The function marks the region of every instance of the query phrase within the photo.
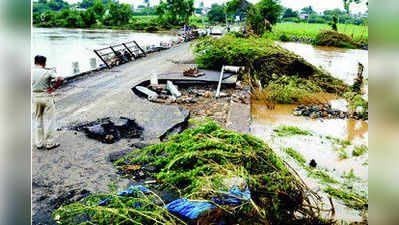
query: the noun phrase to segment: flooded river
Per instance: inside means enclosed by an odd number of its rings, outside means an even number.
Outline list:
[[[252,100],[251,108],[252,118],[251,133],[264,140],[291,165],[296,169],[310,187],[324,197],[325,208],[329,208],[327,194],[323,191],[329,187],[350,191],[367,197],[368,163],[368,153],[356,157],[352,155],[353,149],[362,146],[368,146],[368,121],[345,119],[314,119],[293,116],[292,111],[298,105],[276,105],[275,109],[270,110],[260,101]],[[278,43],[284,47],[303,57],[309,62],[326,70],[336,77],[351,85],[357,74],[358,61],[365,66],[364,77],[368,78],[368,51],[362,50],[353,50],[333,48],[321,48],[299,43]],[[303,156],[308,164],[313,158],[317,163],[317,167],[340,183],[329,183],[311,176],[307,170],[285,152],[284,148],[291,148]],[[363,213],[348,207],[340,199],[333,199],[336,212],[335,218],[350,221],[361,221]],[[293,126],[313,133],[307,136],[299,135],[284,137],[277,136],[274,130],[282,125]],[[347,111],[347,102],[333,95],[322,96],[329,101],[333,108]],[[340,152],[346,154],[347,158],[339,157]]]
[[[97,65],[102,63],[92,50],[133,40],[137,41],[139,45],[143,46],[150,45],[158,45],[161,41],[165,42],[176,38],[176,36],[172,34],[162,33],[149,33],[126,31],[100,30],[74,29],[54,28],[32,28],[32,58],[36,55],[43,55],[47,57],[47,67],[51,68],[55,67],[58,74],[65,77],[73,75],[72,62],[79,62],[80,72],[90,70],[90,58],[97,58]]]

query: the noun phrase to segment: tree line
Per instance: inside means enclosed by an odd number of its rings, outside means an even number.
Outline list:
[[[134,11],[131,4],[121,4],[116,0],[83,0],[79,3],[69,4],[63,0],[41,0],[33,3],[33,23],[42,27],[100,28],[105,27],[113,27],[131,29],[152,31],[160,28],[167,29],[185,24],[189,25],[189,18],[195,12],[202,12],[204,4],[200,2],[200,9],[194,8],[194,0],[161,0],[159,5],[150,8],[149,0],[145,0],[139,11]],[[318,13],[310,6],[306,7],[299,11],[295,11],[289,8],[284,8],[281,4],[279,0],[261,0],[254,5],[246,0],[230,0],[223,5],[213,4],[207,14],[208,20],[212,23],[231,23],[235,21],[245,21],[255,33],[261,33],[271,25],[280,22],[337,23],[347,23],[360,24],[364,23],[367,18],[362,18],[354,17],[349,11],[351,3],[360,3],[362,0],[343,0],[345,7],[345,11],[339,9],[327,10],[322,13]],[[137,14],[142,15],[156,15],[153,19],[145,20],[134,18]]]
[[[345,10],[336,9],[330,10],[326,10],[321,13],[319,13],[313,10],[312,6],[304,7],[300,11],[296,11],[290,8],[285,8],[281,6],[280,1],[276,0],[262,0],[254,5],[245,0],[232,0],[224,4],[213,4],[208,14],[209,21],[216,23],[222,23],[230,20],[234,20],[238,15],[240,19],[246,18],[249,15],[256,15],[255,11],[258,10],[265,12],[262,14],[267,14],[268,19],[271,23],[278,22],[293,22],[297,23],[301,22],[314,23],[329,23],[334,21],[334,17],[337,17],[339,23],[354,24],[359,25],[367,22],[367,17],[359,17],[350,13],[349,6],[353,3],[361,3],[361,0],[343,0]]]

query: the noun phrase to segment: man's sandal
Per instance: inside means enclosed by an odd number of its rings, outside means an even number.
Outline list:
[[[35,145],[36,149],[40,150],[44,148],[44,146],[43,145],[37,146],[39,145]]]
[[[48,145],[47,144],[46,149],[49,150],[59,147],[61,145],[58,143],[53,143],[55,144]]]

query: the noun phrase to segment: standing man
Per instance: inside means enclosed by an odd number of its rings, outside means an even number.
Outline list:
[[[32,98],[34,110],[34,116],[35,118],[33,126],[35,130],[35,144],[36,148],[41,149],[45,148],[48,150],[55,148],[59,146],[59,144],[54,142],[55,124],[55,104],[54,99],[51,93],[58,87],[62,84],[63,79],[60,77],[56,77],[53,71],[45,68],[46,64],[46,57],[38,55],[34,60],[35,65],[32,69],[32,75],[31,79],[32,85]],[[51,81],[55,78],[57,82],[53,85],[51,85]]]

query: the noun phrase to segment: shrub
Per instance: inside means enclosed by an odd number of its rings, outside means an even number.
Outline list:
[[[285,42],[290,41],[290,39],[286,34],[282,34],[279,39],[281,39],[279,40]]]

